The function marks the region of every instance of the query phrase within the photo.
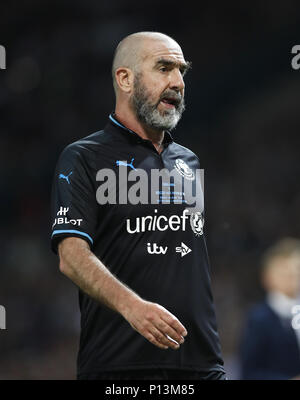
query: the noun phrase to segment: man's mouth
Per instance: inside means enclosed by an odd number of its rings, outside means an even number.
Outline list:
[[[175,98],[170,97],[166,97],[160,100],[160,102],[164,104],[164,106],[171,109],[176,107],[177,108],[180,102],[181,101]]]

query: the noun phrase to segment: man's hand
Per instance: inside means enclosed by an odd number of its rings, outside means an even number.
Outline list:
[[[162,349],[172,348],[173,349],[178,349],[180,344],[184,343],[184,336],[188,335],[185,328],[176,317],[163,307],[161,305],[140,299],[135,299],[134,304],[129,311],[123,312],[124,317],[134,329],[147,339],[151,343]]]

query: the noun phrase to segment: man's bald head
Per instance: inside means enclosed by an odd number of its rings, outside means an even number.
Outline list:
[[[137,32],[126,37],[119,43],[115,51],[112,68],[113,85],[116,95],[118,87],[116,80],[115,75],[117,69],[123,67],[131,69],[135,73],[139,71],[139,67],[142,61],[147,55],[147,50],[146,41],[160,41],[171,42],[175,44],[179,47],[175,40],[168,36],[162,33],[158,32]]]

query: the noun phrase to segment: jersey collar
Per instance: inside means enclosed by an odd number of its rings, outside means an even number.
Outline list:
[[[117,119],[114,112],[112,112],[109,116],[110,123],[114,126],[119,128],[121,129],[123,133],[127,133],[129,134],[131,139],[137,143],[145,144],[153,146],[150,140],[144,139],[140,137],[137,133],[131,130],[124,125],[119,121]],[[165,131],[164,138],[162,143],[165,147],[169,145],[169,144],[173,142],[173,138],[169,131]]]

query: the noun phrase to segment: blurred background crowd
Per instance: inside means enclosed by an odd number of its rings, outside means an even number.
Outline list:
[[[192,149],[199,157],[205,172],[205,230],[212,268],[212,282],[219,330],[228,378],[241,379],[240,344],[249,311],[265,294],[260,281],[262,258],[268,248],[281,239],[287,237],[300,238],[300,165],[299,161],[300,129],[300,70],[293,70],[291,48],[300,43],[300,5],[297,0],[240,2],[231,0],[199,3],[197,8],[187,1],[179,5],[167,2],[149,1],[46,1],[29,0],[24,2],[0,1],[0,42],[7,50],[7,70],[0,70],[0,197],[1,211],[0,234],[1,257],[0,268],[0,304],[7,308],[7,330],[0,330],[0,379],[74,379],[79,330],[77,288],[58,271],[58,258],[50,251],[50,196],[53,173],[58,156],[67,144],[103,128],[114,105],[114,96],[111,80],[111,64],[114,50],[120,40],[128,34],[143,30],[160,31],[172,36],[182,47],[186,59],[193,62],[193,67],[186,77],[186,110],[174,134],[175,141]]]

